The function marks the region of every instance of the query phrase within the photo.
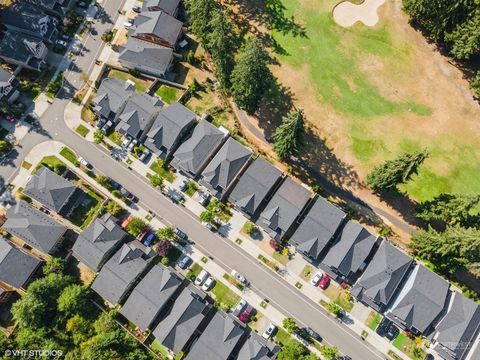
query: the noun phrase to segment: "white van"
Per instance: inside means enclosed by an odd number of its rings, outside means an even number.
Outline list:
[[[209,275],[208,271],[202,270],[198,275],[194,283],[198,286],[202,285]]]

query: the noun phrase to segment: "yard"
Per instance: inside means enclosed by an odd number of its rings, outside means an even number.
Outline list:
[[[217,301],[223,309],[229,309],[234,307],[240,301],[240,297],[231,290],[224,284],[221,281],[217,280],[214,287],[211,291]]]
[[[240,28],[248,24],[261,33],[272,27],[272,39],[267,43],[278,63],[271,68],[290,95],[288,101],[292,100],[297,108],[303,108],[314,134],[307,139],[304,160],[311,166],[339,185],[359,190],[359,184],[374,166],[403,152],[427,148],[431,154],[417,176],[402,189],[419,202],[444,192],[461,193],[480,193],[480,178],[476,175],[480,170],[480,154],[477,150],[480,130],[475,124],[480,115],[480,107],[474,102],[461,72],[448,63],[448,59],[433,51],[421,34],[410,27],[406,16],[395,2],[386,2],[379,10],[380,23],[371,28],[358,23],[349,28],[343,28],[334,23],[331,12],[338,0],[315,2],[304,0],[280,0],[278,6],[268,8],[268,4],[256,0],[246,3],[235,0],[228,5],[241,15],[236,15]],[[260,111],[260,125],[270,135],[281,117],[269,108]]]
[[[171,183],[175,180],[175,176],[169,168],[161,159],[159,159],[154,162],[151,164],[150,169],[163,178],[167,181]]]
[[[426,355],[425,351],[420,348],[415,342],[415,340],[410,339],[404,332],[400,332],[400,334],[393,340],[392,344],[398,349],[406,354],[410,357],[415,360],[419,360],[424,359],[425,355]]]
[[[20,83],[22,92],[26,94],[32,99],[36,99],[47,85],[56,71],[56,67],[51,67],[40,73],[24,69],[16,76]]]
[[[76,129],[76,131],[80,136],[84,137],[88,136],[87,135],[90,131],[89,129],[82,125],[79,125]]]
[[[102,198],[96,194],[92,191],[88,191],[85,196],[80,205],[75,208],[68,218],[73,224],[83,229],[86,228],[96,215],[101,207],[102,202]]]
[[[85,103],[81,110],[81,119],[90,124],[91,125],[95,125],[95,124],[97,117],[91,107],[92,101],[95,96],[95,94],[91,94],[90,96]]]
[[[331,283],[330,284],[327,289],[324,290],[324,294],[331,299],[333,303],[337,304],[347,312],[351,311],[353,307],[352,297],[348,291],[349,290],[344,290],[338,287]]]
[[[146,92],[147,89],[150,88],[153,83],[153,81],[142,76],[136,77],[127,72],[119,71],[120,70],[111,69],[108,74],[108,77],[113,78],[115,78],[124,81],[130,80],[131,81],[135,84],[136,90],[138,92],[142,93]]]
[[[32,172],[32,174],[36,174],[34,173],[42,166],[44,166],[48,168],[53,171],[60,169],[65,169],[67,168],[66,164],[57,157],[52,155],[53,156],[45,156],[35,168]]]
[[[155,94],[161,98],[166,104],[170,104],[176,101],[177,101],[181,94],[181,90],[165,85],[161,85],[155,92]]]
[[[365,323],[371,330],[375,330],[379,324],[382,318],[382,316],[378,313],[376,311],[372,310],[366,320]]]
[[[80,166],[80,164],[78,160],[77,161],[77,156],[74,151],[67,147],[65,147],[60,151],[60,155],[62,156],[72,163],[76,166]]]
[[[194,281],[198,274],[201,272],[202,268],[198,263],[194,263],[191,267],[189,271],[187,272],[186,277],[192,281]]]

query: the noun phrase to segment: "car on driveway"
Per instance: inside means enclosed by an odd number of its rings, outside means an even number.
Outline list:
[[[209,276],[202,286],[202,290],[207,291],[208,291],[214,286],[215,280],[212,276]]]
[[[126,229],[126,228],[131,221],[133,220],[133,216],[131,215],[130,215],[121,223],[121,227],[124,229]]]
[[[189,256],[185,255],[183,255],[178,261],[177,263],[180,268],[183,269],[187,269],[189,265],[192,261],[192,260]]]
[[[58,38],[55,42],[55,45],[60,46],[64,48],[68,47],[68,43],[66,41],[59,39]]]
[[[137,139],[133,139],[129,144],[126,149],[129,152],[131,152],[134,148],[138,142],[138,140]]]
[[[311,285],[315,286],[316,287],[319,283],[323,276],[323,273],[319,272],[317,272],[314,277],[310,280]]]
[[[253,307],[249,305],[248,305],[244,311],[243,309],[243,311],[238,318],[241,322],[246,323],[250,317],[253,311]]]
[[[155,232],[152,232],[148,234],[143,242],[144,245],[148,247],[151,245],[156,238],[156,236]]]
[[[323,290],[327,288],[330,282],[330,276],[328,274],[324,274],[324,275],[321,280],[318,286]]]
[[[139,158],[140,161],[145,162],[148,158],[151,153],[150,150],[146,149],[145,148]]]
[[[209,275],[209,274],[206,270],[202,270],[198,275],[194,281],[195,285],[199,286],[203,284]]]
[[[378,335],[382,336],[386,336],[387,333],[390,327],[393,323],[391,320],[385,317],[384,317],[379,324],[375,330]]]
[[[389,327],[385,336],[388,340],[392,341],[398,336],[400,331],[399,328],[392,323]]]
[[[76,159],[81,163],[79,164],[81,164],[87,168],[90,169],[94,167],[87,161],[82,157],[81,156]]]
[[[181,181],[179,185],[179,188],[181,191],[185,191],[187,189],[188,185],[188,180],[185,179]]]
[[[241,299],[235,308],[232,312],[233,315],[237,317],[240,315],[243,310],[248,304],[245,299]]]
[[[203,207],[207,206],[210,200],[210,195],[208,193],[200,192],[199,193],[199,202]]]
[[[124,140],[122,142],[122,146],[123,148],[127,148],[132,140],[132,138],[128,136],[126,136]]]
[[[270,323],[262,335],[263,338],[268,339],[271,337],[276,329],[276,326],[272,323]]]

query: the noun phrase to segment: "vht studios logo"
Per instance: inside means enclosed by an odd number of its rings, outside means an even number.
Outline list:
[[[14,349],[16,350],[6,350],[4,355],[8,357],[33,357],[31,358],[40,357],[57,357],[62,356],[63,353],[62,350],[53,350],[31,349],[26,349],[18,350]]]

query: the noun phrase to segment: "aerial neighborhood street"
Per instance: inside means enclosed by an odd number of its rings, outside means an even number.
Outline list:
[[[400,171],[388,185],[389,162],[372,170],[365,181],[372,190],[358,208],[351,204],[358,194],[348,196],[326,177],[311,181],[302,151],[312,150],[303,109],[287,105],[270,138],[260,125],[259,114],[280,111],[262,108],[278,82],[271,70],[270,54],[252,33],[241,40],[238,15],[252,10],[241,1],[189,0],[2,0],[0,18],[4,30],[0,42],[0,202],[0,357],[28,358],[29,349],[43,357],[74,359],[186,359],[198,360],[312,359],[411,359],[480,360],[480,308],[476,289],[445,276],[452,273],[424,254],[430,247],[413,247],[405,240],[414,232],[432,236],[434,230],[402,219],[375,195],[409,182],[430,155],[426,149],[400,155]],[[329,27],[375,29],[385,0],[366,0],[362,2],[329,2]],[[291,42],[307,39],[306,30],[285,15],[275,24],[297,33]],[[469,202],[467,221],[447,222],[445,234],[477,219],[473,209],[480,208],[480,198]],[[467,225],[464,233],[472,242],[470,262],[479,265],[476,226]],[[278,1],[278,5],[266,4],[267,12],[290,11],[289,1]],[[456,257],[449,266],[468,266]]]

